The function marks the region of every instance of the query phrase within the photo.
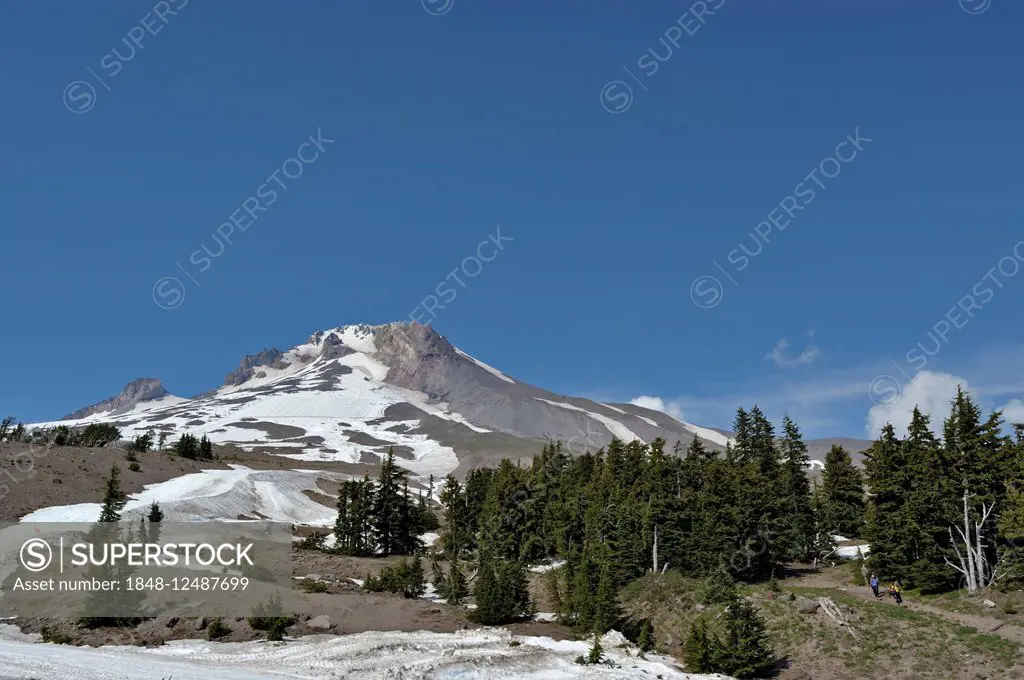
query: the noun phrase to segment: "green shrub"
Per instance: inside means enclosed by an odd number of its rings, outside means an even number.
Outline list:
[[[375,577],[368,575],[364,583],[363,589],[372,592],[384,592],[401,593],[406,597],[412,599],[421,597],[425,591],[425,580],[422,561],[418,556],[410,561],[404,558],[395,566],[386,567]]]
[[[210,624],[207,630],[207,639],[211,641],[222,638],[228,635],[232,632],[231,628],[224,624],[220,618],[215,618]]]
[[[324,593],[328,592],[328,588],[327,584],[321,581],[318,581],[306,579],[302,583],[303,590],[308,593]]]
[[[257,616],[248,618],[249,626],[255,630],[265,631],[267,641],[283,641],[283,637],[285,630],[296,622],[295,616]]]
[[[851,576],[850,581],[852,585],[859,586],[864,586],[867,584],[864,576],[865,562],[862,556],[858,556],[857,559],[850,563],[850,567]]]
[[[40,634],[44,643],[63,644],[72,644],[72,638],[64,633],[54,630],[48,626],[42,626],[40,630]]]
[[[737,596],[736,586],[731,576],[724,571],[715,571],[706,579],[699,589],[698,597],[703,604],[720,604],[733,601]]]
[[[327,533],[315,532],[314,533],[302,539],[297,545],[298,549],[319,551],[322,552],[326,550],[325,541],[326,543]]]

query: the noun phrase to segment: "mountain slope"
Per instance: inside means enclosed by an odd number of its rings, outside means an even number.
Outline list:
[[[459,350],[430,327],[412,323],[393,323],[380,326],[347,326],[320,331],[289,351],[270,349],[245,357],[219,388],[187,400],[169,395],[158,380],[133,381],[119,396],[73,413],[59,424],[80,425],[99,421],[116,423],[127,437],[152,429],[175,437],[185,432],[252,450],[260,449],[298,460],[376,463],[392,446],[402,465],[418,475],[443,475],[507,457],[533,457],[545,440],[562,440],[575,454],[606,445],[614,437],[649,442],[658,437],[685,445],[698,435],[712,448],[721,448],[727,438],[716,431],[681,422],[665,414],[630,404],[604,404],[586,399],[559,395],[521,382]]]

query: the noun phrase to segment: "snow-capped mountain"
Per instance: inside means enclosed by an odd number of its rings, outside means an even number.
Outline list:
[[[81,425],[93,422],[114,422],[127,437],[150,430],[207,436],[215,442],[262,450],[294,459],[376,463],[391,446],[404,465],[418,475],[460,473],[476,465],[506,457],[533,457],[544,440],[563,440],[574,453],[604,446],[615,436],[625,441],[665,438],[670,445],[700,436],[713,448],[723,447],[728,437],[716,431],[680,421],[664,413],[629,404],[608,404],[557,394],[523,383],[458,349],[430,327],[412,323],[394,323],[377,326],[346,326],[315,332],[306,342],[286,351],[270,349],[245,357],[219,388],[190,399],[171,396],[157,379],[132,381],[120,395],[72,413],[63,420],[33,426]]]
[[[91,415],[99,413],[113,415],[129,411],[139,404],[144,403],[151,406],[157,404],[168,405],[181,399],[170,395],[160,380],[152,378],[139,378],[126,385],[119,395],[109,398],[65,416],[66,420],[84,419]]]

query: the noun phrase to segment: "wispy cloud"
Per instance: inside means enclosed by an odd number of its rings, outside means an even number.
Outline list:
[[[812,343],[807,345],[799,354],[795,355],[790,353],[790,343],[785,339],[780,339],[770,353],[765,356],[765,359],[773,361],[778,368],[791,368],[806,365],[810,365],[824,357],[819,347]],[[813,341],[813,332],[810,335]]]

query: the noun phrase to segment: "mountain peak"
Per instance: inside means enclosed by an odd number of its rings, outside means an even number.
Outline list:
[[[62,420],[80,419],[96,413],[113,412],[120,412],[130,409],[140,402],[150,401],[160,399],[170,394],[159,379],[153,378],[138,378],[128,383],[117,396],[112,397],[78,410],[65,416]]]
[[[247,355],[241,361],[239,367],[228,373],[225,378],[224,385],[236,385],[244,383],[252,377],[256,372],[257,367],[264,366],[276,368],[283,368],[282,361],[283,353],[274,347],[255,354]]]

